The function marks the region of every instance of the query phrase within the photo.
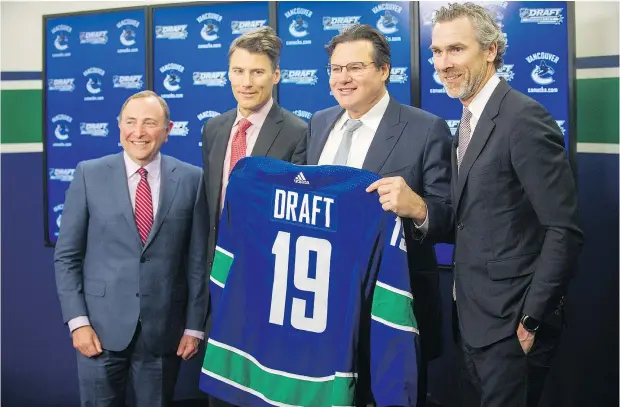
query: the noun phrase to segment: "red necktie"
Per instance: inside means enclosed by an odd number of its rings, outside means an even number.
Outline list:
[[[229,177],[236,163],[242,158],[246,157],[247,146],[246,133],[247,129],[253,124],[251,122],[244,118],[240,120],[237,131],[234,136],[232,141],[231,150],[231,157],[229,169]]]
[[[135,213],[136,222],[142,243],[145,244],[153,224],[153,211],[151,190],[147,180],[147,176],[148,172],[143,168],[139,168],[138,172],[141,177],[136,190]]]

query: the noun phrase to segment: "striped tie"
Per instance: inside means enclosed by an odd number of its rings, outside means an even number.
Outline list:
[[[471,138],[471,125],[470,121],[472,117],[472,113],[464,106],[462,116],[459,127],[459,142],[457,154],[457,159],[458,169],[459,169]]]
[[[138,184],[136,192],[135,213],[136,223],[142,243],[145,244],[149,235],[153,222],[153,214],[152,197],[150,187],[148,183],[147,176],[148,172],[143,168],[139,168],[138,172],[141,177],[141,179]]]

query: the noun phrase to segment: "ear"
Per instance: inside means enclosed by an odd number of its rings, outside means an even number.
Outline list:
[[[496,58],[497,54],[497,43],[495,40],[494,42],[490,44],[489,48],[486,50],[487,54],[487,62],[494,62]]]
[[[168,137],[171,130],[174,125],[174,122],[170,121],[165,131],[164,143],[168,141]]]
[[[279,83],[281,76],[281,74],[279,66],[278,66],[274,72],[273,75],[273,84],[275,85]]]
[[[386,64],[382,66],[380,70],[381,70],[381,75],[383,83],[384,82],[387,80],[390,75],[391,69],[391,65],[387,64]]]

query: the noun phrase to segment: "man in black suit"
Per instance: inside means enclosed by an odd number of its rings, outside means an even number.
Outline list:
[[[303,140],[297,150],[304,159],[300,164],[337,164],[366,169],[386,177],[370,187],[369,192],[379,188],[381,202],[386,210],[393,210],[404,219],[405,234],[415,311],[419,326],[422,351],[419,362],[419,407],[424,406],[426,397],[426,362],[441,354],[441,307],[437,261],[433,244],[451,238],[452,210],[450,199],[450,134],[446,121],[427,112],[400,103],[390,96],[386,87],[389,82],[391,59],[389,43],[379,31],[367,25],[356,25],[333,38],[326,48],[330,58],[330,87],[339,105],[315,113],[310,123],[307,139]],[[397,210],[394,205],[406,197],[411,206]]]
[[[506,43],[501,30],[484,8],[470,3],[442,7],[435,13],[431,47],[436,70],[450,97],[461,99],[463,114],[452,151],[452,202],[455,214],[454,293],[458,322],[457,335],[463,363],[461,371],[463,390],[475,389],[475,400],[469,399],[469,404],[488,407],[537,406],[549,367],[558,345],[563,319],[563,298],[575,266],[582,241],[582,233],[579,226],[575,182],[566,155],[562,133],[549,113],[537,102],[512,88],[495,73],[502,66]]]
[[[205,173],[205,187],[211,227],[208,240],[207,264],[207,275],[210,276],[217,239],[219,221],[229,175],[237,161],[246,156],[268,156],[287,161],[291,161],[296,146],[301,138],[305,136],[307,125],[302,119],[280,107],[272,98],[273,86],[280,81],[279,57],[282,43],[272,28],[264,27],[242,35],[233,41],[229,50],[229,77],[233,93],[238,103],[237,107],[221,115],[208,120],[203,129],[203,166]],[[225,405],[220,400],[210,399],[210,406]],[[210,318],[208,315],[206,331],[208,336],[210,324]]]

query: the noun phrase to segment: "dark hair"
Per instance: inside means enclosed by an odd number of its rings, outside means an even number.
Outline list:
[[[279,62],[279,58],[282,45],[282,41],[277,35],[275,31],[269,26],[265,26],[243,34],[234,40],[230,46],[228,54],[229,61],[232,54],[238,48],[243,49],[251,53],[266,54],[271,62],[273,72],[277,69]]]
[[[387,65],[389,71],[391,67],[391,51],[389,43],[383,34],[375,28],[365,24],[356,24],[344,30],[339,34],[333,37],[329,43],[325,47],[330,58],[334,50],[338,44],[364,40],[372,42],[373,48],[372,58],[376,68],[378,71],[382,66]],[[389,73],[384,85],[389,85]]]

